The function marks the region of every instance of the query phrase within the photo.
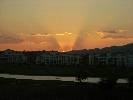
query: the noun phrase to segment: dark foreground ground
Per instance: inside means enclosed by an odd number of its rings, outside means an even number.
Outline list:
[[[24,80],[8,79],[0,78],[0,100],[38,100],[42,99],[40,100],[133,100],[133,88],[132,90],[129,86],[128,88],[128,84],[120,84],[110,89],[111,88],[105,88],[105,87],[98,84],[80,83],[69,82],[55,81],[38,81],[28,80]]]

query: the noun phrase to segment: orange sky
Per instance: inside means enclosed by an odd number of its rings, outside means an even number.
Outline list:
[[[102,48],[107,46],[121,45],[133,42],[133,22],[132,17],[133,19],[133,13],[131,13],[133,9],[133,0],[55,0],[57,1],[49,0],[1,0],[0,3],[0,51],[8,48],[18,50],[53,50],[66,51],[74,49],[79,49]]]

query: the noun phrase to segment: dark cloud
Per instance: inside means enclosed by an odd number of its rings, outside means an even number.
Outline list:
[[[106,30],[98,32],[101,33],[101,37],[102,39],[109,38],[115,39],[124,38],[122,39],[126,38],[125,39],[129,38],[133,38],[133,33],[128,31],[129,30],[125,30],[119,29],[120,30],[116,29],[114,30]]]
[[[24,39],[19,35],[11,33],[0,33],[0,43],[5,43],[3,44],[10,43],[20,43],[24,41]]]
[[[117,31],[115,30],[105,30],[102,32],[111,33],[117,33]]]
[[[133,35],[128,35],[124,34],[126,35],[122,34],[110,34],[108,35],[107,35],[101,38],[104,38],[102,39],[109,38],[116,39],[121,38],[125,38],[125,39],[129,38],[133,38]]]

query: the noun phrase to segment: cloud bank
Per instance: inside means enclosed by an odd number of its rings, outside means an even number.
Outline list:
[[[20,43],[24,41],[24,39],[21,35],[12,33],[4,33],[0,32],[0,43],[7,44],[9,44]]]
[[[98,31],[97,34],[98,35],[103,39],[109,38],[114,39],[124,38],[123,39],[133,38],[133,33],[128,31],[128,30],[119,29],[116,29],[112,30],[108,30]]]

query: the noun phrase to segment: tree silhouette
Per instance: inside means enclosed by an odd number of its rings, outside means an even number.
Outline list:
[[[111,73],[108,73],[105,77],[101,78],[101,81],[99,83],[102,88],[111,89],[117,84],[117,82],[118,78],[119,78],[117,74],[115,73],[109,72]]]
[[[128,80],[128,86],[131,88],[133,88],[133,76],[129,76],[131,77],[128,77],[127,82]]]
[[[81,73],[77,74],[76,79],[78,82],[83,83],[81,82],[85,80],[90,76],[85,72],[79,72]]]

